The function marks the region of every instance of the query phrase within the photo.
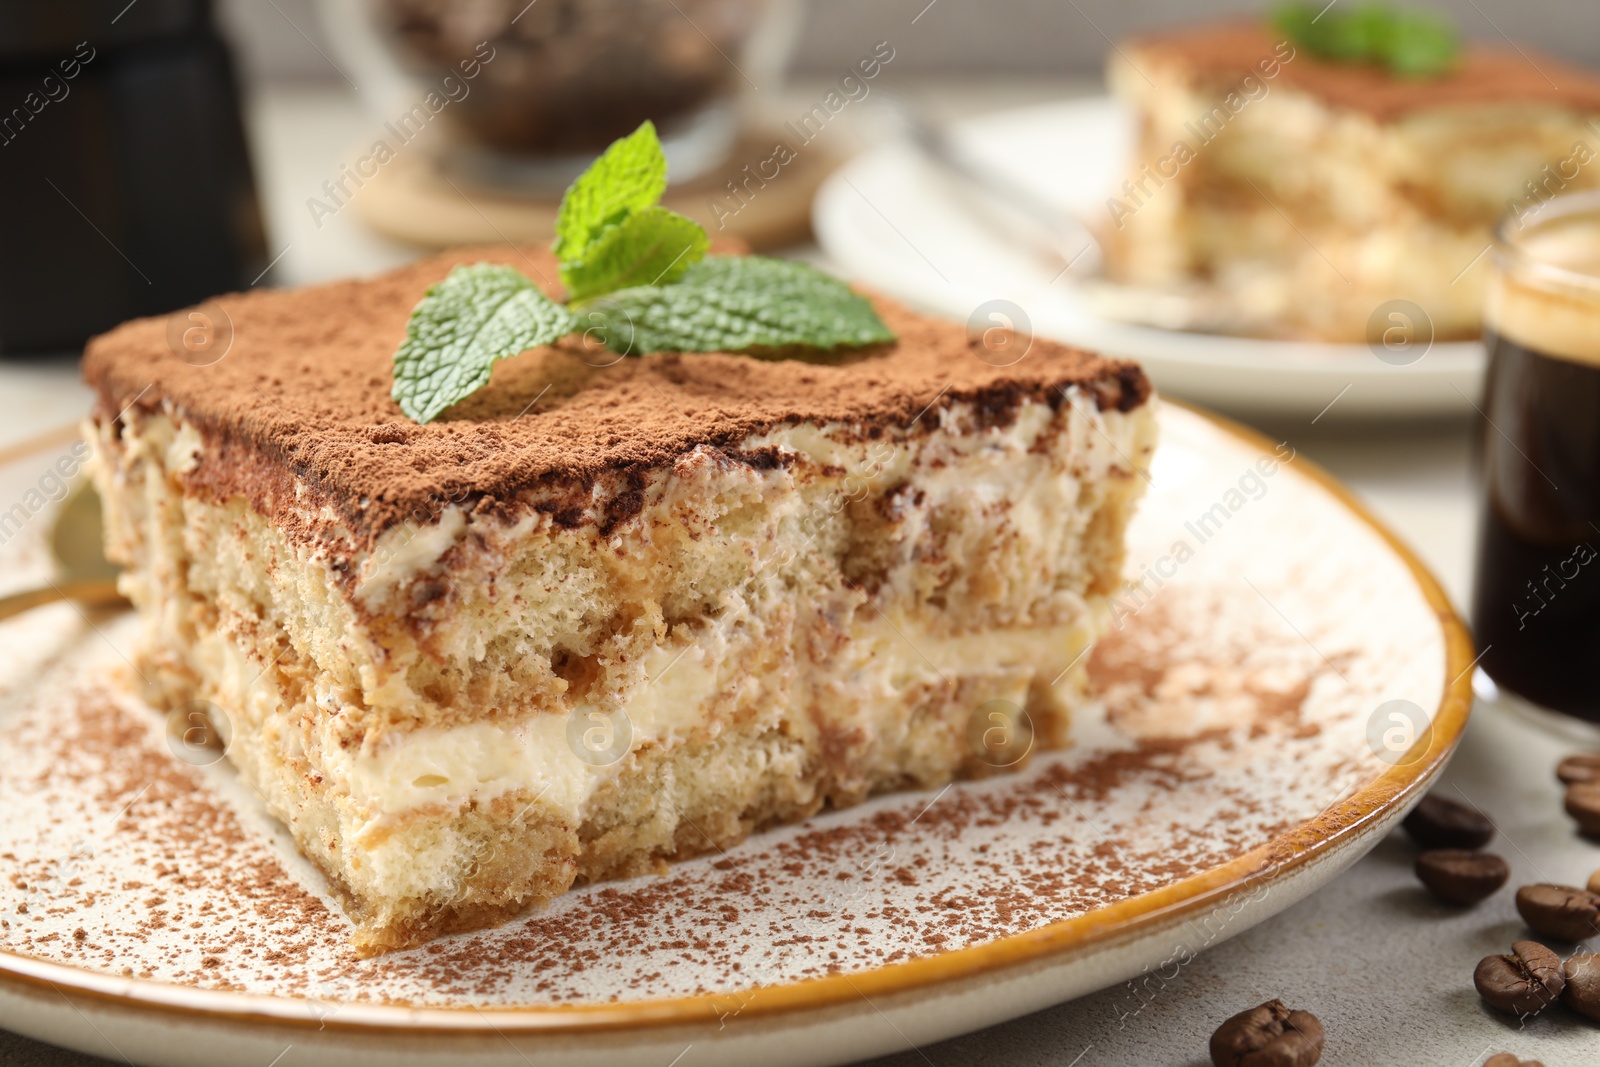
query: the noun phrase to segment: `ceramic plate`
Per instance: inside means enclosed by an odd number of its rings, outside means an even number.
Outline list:
[[[363,962],[348,949],[349,925],[315,873],[215,754],[184,760],[183,729],[125,694],[133,619],[54,605],[0,626],[0,1026],[56,1043],[142,1064],[289,1063],[404,1065],[838,1064],[1004,1021],[1156,968],[1172,969],[1309,894],[1365,854],[1436,775],[1460,735],[1468,712],[1470,643],[1434,579],[1337,485],[1287,448],[1168,403],[1161,414],[1163,440],[1130,542],[1129,589],[1116,601],[1114,626],[1091,653],[1102,700],[1078,721],[1070,750],[1037,753],[1020,772],[925,793],[901,793],[762,835],[726,853],[675,865],[663,875],[585,888],[506,926]],[[44,582],[55,452],[34,452],[0,468],[0,501],[11,502],[0,560],[8,588]]]
[[[985,226],[954,188],[905,145],[893,143],[859,157],[834,175],[818,194],[813,221],[819,241],[846,276],[961,322],[996,299],[1016,304],[1036,334],[1142,361],[1163,391],[1227,410],[1315,417],[1334,403],[1340,416],[1468,413],[1480,391],[1485,355],[1478,342],[1440,343],[1402,354],[1403,366],[1379,358],[1369,346],[1267,340],[1161,330],[1112,322],[1095,314],[1056,263],[1020,253],[1016,242]],[[1132,145],[1133,119],[1110,99],[1087,99],[994,114],[956,126],[953,137],[962,151],[1063,212],[1087,219],[1104,218],[1106,198],[1119,186]]]

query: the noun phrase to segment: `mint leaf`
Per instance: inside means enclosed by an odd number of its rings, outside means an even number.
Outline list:
[[[1450,21],[1429,11],[1404,9],[1389,4],[1369,3],[1349,8],[1320,7],[1316,4],[1295,3],[1274,8],[1271,23],[1295,43],[1317,57],[1336,62],[1381,65],[1396,74],[1413,77],[1435,76],[1451,69],[1459,58],[1460,40]]]
[[[1269,23],[1298,46],[1318,55],[1324,54],[1319,47],[1319,31],[1315,22],[1318,12],[1315,7],[1299,3],[1281,5],[1273,9]]]
[[[843,346],[856,347],[895,340],[869,302],[836,279],[801,263],[750,256],[712,256],[690,268],[677,285],[637,287],[616,292],[585,308],[591,334],[615,351],[636,356],[661,351],[724,351],[775,350],[800,346],[825,349]]]
[[[1388,67],[1396,73],[1410,76],[1427,77],[1448,71],[1455,65],[1460,49],[1460,42],[1452,25],[1446,20],[1428,13],[1419,11],[1399,15],[1392,29],[1385,51]]]
[[[392,396],[407,416],[423,424],[489,383],[493,363],[533,347],[551,343],[573,330],[573,319],[565,307],[550,300],[530,280],[512,267],[486,262],[455,267],[445,279],[429,288],[410,316],[406,337],[394,354]]]
[[[701,225],[686,217],[656,205],[628,216],[620,225],[608,228],[588,246],[580,258],[562,267],[561,276],[572,303],[577,304],[614,291],[631,287],[670,284],[679,280],[690,267],[704,259],[710,240]]]
[[[1326,28],[1326,49],[1330,58],[1350,63],[1378,62],[1382,59],[1390,32],[1390,14],[1386,9],[1371,5],[1359,5],[1346,12],[1330,11],[1323,18]]]
[[[613,143],[567,190],[561,203],[555,227],[556,237],[553,250],[563,263],[579,259],[591,243],[608,227],[619,225],[632,213],[656,204],[667,186],[667,165],[655,128],[648,119],[633,133]]]

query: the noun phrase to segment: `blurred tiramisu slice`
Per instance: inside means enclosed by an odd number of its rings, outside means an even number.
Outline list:
[[[1137,111],[1138,143],[1131,174],[1105,205],[1108,272],[1114,280],[1147,287],[1210,283],[1262,333],[1338,341],[1379,341],[1392,326],[1426,331],[1413,304],[1439,339],[1477,335],[1483,291],[1482,254],[1499,215],[1526,211],[1560,192],[1600,185],[1600,76],[1518,46],[1456,45],[1424,16],[1371,6],[1316,12],[1320,5],[1280,13],[1279,24],[1240,22],[1198,26],[1135,38],[1108,61],[1112,88]]]
[[[1154,445],[1154,400],[1139,368],[1038,339],[1014,366],[994,367],[962,328],[878,304],[899,341],[818,363],[714,353],[600,359],[575,336],[500,364],[489,386],[426,425],[406,420],[388,394],[391,357],[417,301],[456,264],[487,259],[557,274],[548,254],[504,250],[433,258],[377,279],[219,298],[234,335],[225,359],[201,368],[172,357],[166,320],[134,321],[93,342],[84,365],[100,400],[91,426],[112,551],[145,624],[139,669],[160,705],[209,700],[228,718],[229,757],[341,891],[369,954],[500,921],[584,881],[650,872],[665,859],[732,845],[755,829],[891,790],[1018,766],[1032,745],[1061,744],[1083,684],[1083,657],[1119,581],[1124,531]]]

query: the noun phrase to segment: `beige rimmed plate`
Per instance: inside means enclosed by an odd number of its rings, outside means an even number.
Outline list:
[[[1160,389],[1222,410],[1309,418],[1322,414],[1379,418],[1470,415],[1481,389],[1487,355],[1479,341],[1433,342],[1431,323],[1410,320],[1407,346],[1378,355],[1369,345],[1268,339],[1163,329],[1109,320],[1060,264],[1019,249],[1013,236],[989,227],[955,187],[930,168],[908,144],[890,141],[856,157],[824,183],[813,205],[813,227],[819,243],[845,276],[957,321],[975,318],[981,330],[1006,320],[1024,331],[1140,362]],[[1134,145],[1138,119],[1112,98],[1093,97],[1025,107],[959,122],[950,131],[959,150],[1068,217],[1103,221],[1108,197],[1119,192]]]
[[[891,797],[765,834],[725,854],[674,865],[666,875],[587,888],[508,926],[364,962],[347,949],[348,926],[321,883],[221,761],[200,767],[180,760],[182,727],[122,695],[131,618],[88,616],[64,604],[0,625],[0,1026],[53,1042],[142,1064],[292,1063],[387,1064],[833,1064],[904,1049],[1025,1014],[1161,966],[1173,966],[1300,900],[1364,855],[1436,775],[1461,734],[1468,713],[1470,640],[1432,576],[1337,485],[1290,449],[1169,403],[1148,494],[1130,536],[1129,589],[1091,660],[1103,701],[1076,724],[1073,749],[1037,755],[1020,774]],[[0,590],[42,580],[55,451],[15,458],[0,471],[0,502],[22,502],[0,548]]]

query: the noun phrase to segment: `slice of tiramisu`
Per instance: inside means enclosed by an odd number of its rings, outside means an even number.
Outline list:
[[[1600,185],[1600,76],[1523,47],[1460,45],[1425,16],[1370,5],[1349,9],[1317,5],[1281,12],[1277,27],[1262,21],[1203,25],[1141,37],[1124,43],[1108,65],[1112,88],[1138,113],[1138,144],[1128,180],[1107,200],[1103,224],[1110,277],[1139,286],[1210,284],[1260,333],[1339,341],[1381,341],[1393,327],[1443,338],[1477,335],[1483,294],[1485,249],[1498,216],[1526,211],[1560,192]]]
[[[874,793],[1018,767],[1033,747],[1061,744],[1084,683],[1082,662],[1119,580],[1123,535],[1154,445],[1152,392],[1138,367],[1039,340],[1002,360],[961,328],[865,301],[805,267],[713,256],[678,274],[678,285],[617,288],[603,301],[563,306],[519,279],[526,275],[599,285],[601,255],[576,268],[578,246],[632,238],[608,207],[594,234],[571,228],[567,259],[506,249],[437,257],[373,280],[219,298],[211,312],[231,322],[232,348],[207,367],[173,357],[166,320],[136,320],[91,343],[84,364],[99,401],[90,425],[111,553],[145,625],[138,669],[157,705],[209,701],[233,763],[346,899],[362,952],[379,952],[499,921],[583,881],[630,875]],[[568,327],[593,321],[644,350],[705,336],[737,336],[769,358],[707,351],[623,358]],[[858,347],[783,359],[770,349],[799,328]],[[750,279],[767,279],[789,295],[781,308],[756,300]],[[646,255],[675,265],[686,253],[651,239]],[[558,338],[520,352],[530,328]],[[642,215],[658,235],[680,224]]]

